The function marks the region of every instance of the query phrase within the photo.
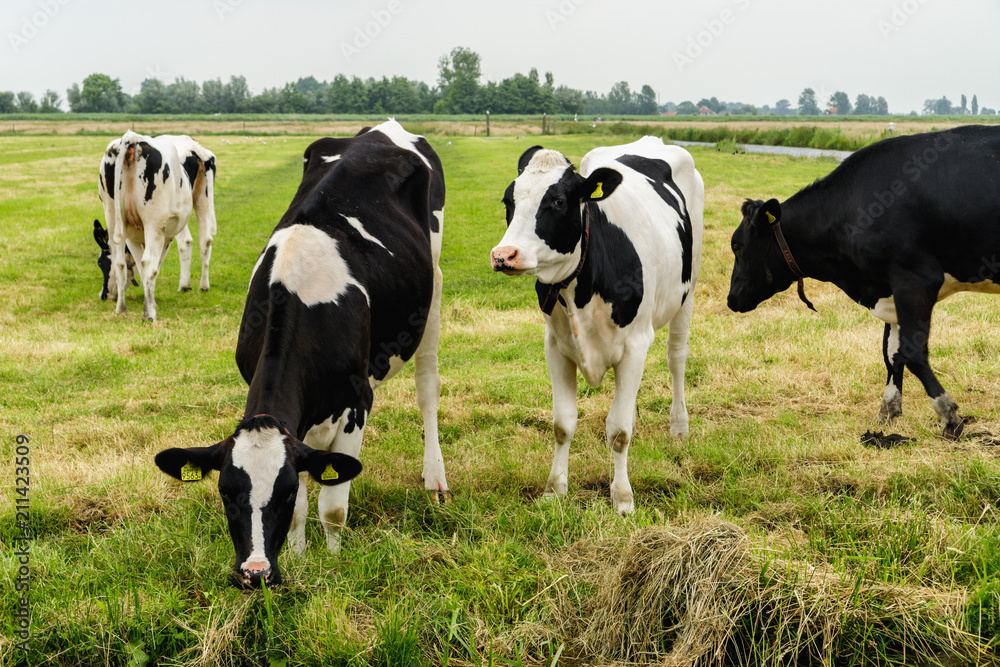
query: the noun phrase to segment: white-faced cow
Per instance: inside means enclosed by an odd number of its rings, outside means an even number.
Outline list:
[[[441,248],[445,187],[440,161],[425,139],[407,132],[393,120],[351,138],[324,138],[307,147],[302,184],[254,267],[239,334],[235,360],[249,387],[243,421],[233,436],[211,447],[166,450],[155,457],[159,468],[180,479],[185,465],[220,470],[219,482],[236,551],[234,582],[241,587],[281,581],[276,558],[287,534],[294,551],[305,549],[306,471],[323,484],[319,496],[319,515],[330,551],[337,551],[348,514],[349,481],[360,469],[357,459],[373,399],[373,388],[396,374],[408,359],[415,356],[417,401],[423,417],[425,443],[423,467],[424,488],[438,496],[449,493],[436,425],[440,387],[437,360],[442,279],[438,264]],[[327,453],[341,458],[329,462]]]
[[[940,300],[959,291],[1000,293],[998,256],[1000,252],[1000,127],[967,126],[945,131],[887,139],[854,153],[831,173],[783,202],[747,200],[742,207],[743,220],[730,240],[735,257],[728,303],[732,310],[745,313],[798,280],[800,296],[805,300],[801,280],[804,276],[833,283],[884,322],[883,353],[888,377],[879,416],[888,422],[902,413],[902,377],[906,367],[921,381],[940,420],[944,437],[957,438],[964,426],[955,403],[936,378],[928,362],[928,344],[933,306]]]
[[[551,471],[545,486],[545,495],[566,494],[569,448],[577,423],[577,369],[590,385],[597,387],[610,367],[615,369],[615,394],[606,422],[606,439],[613,451],[614,473],[610,498],[620,513],[632,512],[635,503],[627,472],[627,451],[635,426],[636,402],[646,356],[657,329],[669,326],[668,363],[674,388],[669,430],[677,437],[688,433],[688,420],[684,397],[684,377],[695,286],[699,272],[705,187],[688,151],[664,144],[658,138],[646,137],[629,145],[595,148],[583,158],[579,175],[563,154],[536,146],[523,153],[518,163],[518,176],[504,192],[508,229],[491,256],[493,269],[511,275],[529,274],[537,278],[536,293],[546,321],[545,354],[552,384],[555,449]]]
[[[156,320],[155,282],[171,241],[177,239],[181,267],[179,290],[190,291],[190,268],[193,240],[187,223],[193,208],[198,220],[201,263],[200,290],[209,290],[208,270],[213,236],[217,233],[214,206],[215,155],[187,136],[177,135],[143,136],[130,131],[108,145],[99,169],[99,195],[104,207],[109,236],[111,276],[104,276],[108,284],[108,295],[116,299],[116,313],[125,312],[126,262],[126,245],[136,259],[144,291],[144,318]]]

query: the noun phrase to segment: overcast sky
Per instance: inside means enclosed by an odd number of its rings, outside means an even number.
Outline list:
[[[663,103],[712,97],[762,106],[786,97],[795,107],[801,90],[813,87],[822,106],[834,91],[845,91],[853,103],[859,93],[885,97],[893,114],[922,110],[924,100],[946,96],[956,105],[962,94],[977,95],[981,106],[1000,108],[1000,0],[706,0],[699,2],[636,0],[509,0],[484,3],[435,0],[130,0],[1,0],[0,90],[30,91],[38,98],[50,87],[65,101],[65,89],[97,71],[120,79],[124,91],[135,94],[142,80],[154,76],[168,83],[180,76],[198,81],[244,75],[253,93],[310,75],[325,81],[340,73],[366,78],[399,75],[436,85],[438,58],[459,45],[481,54],[483,81],[498,81],[533,68],[554,73],[555,83],[606,94],[617,81],[627,81],[634,91],[649,83]]]

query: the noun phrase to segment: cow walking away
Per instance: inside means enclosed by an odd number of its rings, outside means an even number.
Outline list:
[[[908,368],[922,383],[939,418],[944,438],[958,438],[964,426],[955,402],[939,383],[927,359],[933,306],[959,290],[1000,294],[1000,127],[966,126],[950,130],[887,139],[854,153],[829,174],[781,203],[776,200],[747,200],[742,207],[743,219],[730,240],[735,258],[728,304],[733,311],[746,312],[798,281],[800,294],[805,301],[801,280],[804,276],[833,283],[884,323],[883,354],[887,377],[879,417],[889,423],[902,413],[902,383],[904,368]]]
[[[305,150],[303,180],[289,208],[273,232],[253,270],[238,339],[235,360],[249,388],[243,420],[232,436],[210,447],[164,450],[155,459],[161,470],[183,481],[185,468],[201,471],[219,470],[219,484],[236,553],[232,581],[241,588],[281,582],[276,558],[287,536],[294,551],[305,549],[306,474],[320,482],[319,513],[330,551],[339,551],[341,533],[347,521],[350,479],[360,472],[359,456],[364,429],[372,407],[373,389],[397,373],[410,358],[415,358],[416,392],[424,427],[424,487],[440,500],[449,493],[438,437],[437,413],[440,391],[437,356],[442,275],[438,265],[441,249],[445,188],[441,162],[424,138],[409,133],[393,120],[349,138],[317,140]]]
[[[156,320],[155,283],[171,241],[176,238],[181,266],[179,290],[190,291],[190,269],[193,239],[187,223],[193,209],[198,219],[201,263],[200,290],[209,290],[209,265],[213,238],[217,231],[214,207],[215,155],[186,135],[143,136],[130,131],[108,144],[99,169],[99,195],[103,205],[108,228],[110,260],[105,278],[108,294],[116,301],[116,313],[126,312],[125,293],[128,279],[126,247],[135,258],[144,290],[144,318]]]
[[[684,395],[684,377],[695,288],[700,266],[705,188],[690,154],[680,147],[663,145],[659,138],[646,137],[628,145],[595,148],[583,158],[579,174],[563,154],[536,146],[527,150],[518,161],[518,175],[503,194],[508,230],[491,254],[492,268],[508,275],[533,275],[539,305],[546,318],[545,355],[552,383],[555,444],[553,463],[544,491],[549,496],[567,493],[569,448],[577,423],[577,371],[595,388],[610,368],[615,370],[615,394],[606,422],[606,435],[615,463],[610,495],[615,508],[624,514],[634,510],[634,498],[627,471],[628,446],[635,429],[637,396],[647,354],[658,329],[668,326],[668,364],[674,389],[669,429],[674,436],[687,435],[689,427]]]

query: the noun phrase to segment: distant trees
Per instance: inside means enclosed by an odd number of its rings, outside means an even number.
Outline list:
[[[821,112],[816,101],[815,92],[812,88],[806,88],[801,93],[798,100],[799,115],[817,115]]]
[[[852,113],[856,115],[888,115],[888,104],[884,97],[873,97],[862,93],[857,96],[853,111]]]
[[[478,54],[464,47],[456,47],[448,54],[441,57],[439,61],[439,85],[441,96],[434,109],[435,113],[456,114],[468,114],[480,112],[479,98],[481,71],[480,67],[481,59]]]
[[[848,95],[844,92],[840,91],[836,91],[830,98],[828,102],[828,106],[832,114],[834,109],[836,109],[836,115],[847,115],[851,113],[851,104]]]
[[[979,115],[979,106],[977,97],[974,93],[971,104],[971,111],[972,115]]]

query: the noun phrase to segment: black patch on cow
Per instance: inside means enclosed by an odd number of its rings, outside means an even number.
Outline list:
[[[574,301],[577,308],[585,307],[596,294],[612,306],[612,319],[616,325],[623,328],[630,324],[637,315],[644,294],[642,264],[632,242],[621,228],[609,222],[597,204],[587,204],[590,208],[590,239],[587,256],[577,280]],[[539,289],[542,285],[536,282],[536,290],[539,294],[540,302],[544,295]]]
[[[105,190],[113,201],[115,197],[114,191],[115,171],[115,162],[105,162],[104,167],[104,183]]]
[[[540,150],[543,150],[543,147],[539,145],[535,145],[526,150],[519,159],[518,164],[518,174],[521,174],[530,162],[531,158]]]
[[[146,142],[139,142],[138,146],[142,150],[142,155],[145,160],[145,165],[143,173],[141,177],[146,184],[146,190],[144,196],[145,202],[150,202],[156,187],[155,182],[155,177],[163,165],[162,155],[158,150]]]
[[[352,433],[357,428],[363,428],[365,424],[366,415],[364,410],[352,409],[348,411],[348,419],[343,431],[346,433]]]
[[[163,182],[165,183],[166,181],[169,177],[170,173],[169,164],[164,164],[163,167]]]
[[[192,152],[183,161],[182,166],[188,178],[190,184],[193,186],[199,170],[199,166],[202,161],[196,153]]]
[[[583,229],[580,215],[578,186],[580,178],[570,165],[565,171],[559,181],[551,185],[543,196],[536,212],[535,234],[550,248],[562,254],[571,254],[579,243]]]
[[[693,256],[693,230],[685,198],[679,187],[672,181],[672,169],[669,163],[663,160],[634,155],[622,155],[617,161],[645,176],[657,195],[677,213],[679,219],[677,229],[682,248],[682,264],[681,279],[684,283],[691,281]]]
[[[515,209],[515,205],[513,197],[514,187],[514,182],[511,182],[506,189],[503,196],[502,201],[505,207],[505,217],[507,226],[509,227],[511,223]]]

